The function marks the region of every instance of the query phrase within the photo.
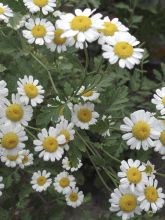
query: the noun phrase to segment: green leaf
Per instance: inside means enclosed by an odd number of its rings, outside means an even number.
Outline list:
[[[2,64],[0,64],[0,73],[4,72],[7,68]]]

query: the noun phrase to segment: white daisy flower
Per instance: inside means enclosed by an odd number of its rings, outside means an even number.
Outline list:
[[[27,105],[29,102],[32,106],[36,106],[37,104],[41,104],[43,102],[44,96],[43,97],[44,92],[43,87],[41,85],[37,85],[39,84],[39,82],[38,80],[34,80],[33,76],[27,76],[25,75],[23,79],[19,78],[19,81],[17,82],[18,86],[17,90],[20,97],[21,102],[25,103]]]
[[[110,64],[114,64],[118,62],[119,60],[119,66],[122,68],[128,67],[126,68],[131,69],[135,66],[133,65],[139,64],[143,56],[144,49],[139,48],[135,47],[140,43],[135,37],[131,35],[127,32],[122,32],[124,33],[119,32],[109,39],[108,45],[106,45],[106,44],[102,46],[103,51],[106,51],[103,53],[103,57],[106,59],[108,59]]]
[[[86,41],[90,43],[98,39],[99,35],[98,29],[102,28],[102,23],[103,23],[101,19],[102,15],[98,13],[94,15],[91,15],[95,12],[95,8],[94,10],[87,8],[84,10],[76,9],[75,11],[75,15],[70,13],[63,15],[60,16],[60,20],[57,21],[58,26],[65,30],[64,35],[63,33],[62,37],[76,37],[75,40],[81,43],[85,43]]]
[[[95,124],[96,124],[97,120],[97,119],[99,116],[99,114],[98,113],[94,111],[94,104],[92,103],[86,102],[88,103],[82,104],[75,104],[73,108],[72,117],[72,121],[76,126],[81,128],[82,129],[89,129],[89,126]]]
[[[139,203],[137,199],[137,193],[131,191],[130,187],[126,188],[126,189],[119,186],[119,188],[116,188],[112,194],[111,195],[111,199],[110,197],[109,201],[111,204],[110,211],[113,212],[117,212],[117,216],[121,217],[123,219],[121,220],[126,220],[134,217],[136,213],[138,215],[142,214],[141,213],[141,210],[139,206]]]
[[[58,53],[64,52],[66,51],[68,46],[73,46],[74,42],[74,39],[72,37],[68,38],[64,37],[63,38],[61,37],[64,32],[64,30],[59,27],[56,25],[55,24],[54,38],[51,42],[46,44],[47,48],[50,49],[51,52],[54,52],[56,49]]]
[[[3,181],[3,177],[1,175],[0,178],[0,196],[2,196],[2,192],[1,191],[4,187],[4,184],[2,183]]]
[[[94,90],[89,90],[84,87],[86,86],[81,86],[81,87],[77,93],[77,95],[80,95],[83,100],[86,101],[93,101],[98,99],[100,95],[101,94]]]
[[[138,199],[139,202],[140,200],[140,208],[145,211],[147,212],[151,209],[153,213],[155,213],[164,206],[165,200],[164,201],[165,195],[162,191],[162,188],[157,188],[158,184],[158,181],[150,177],[146,185],[140,193]]]
[[[69,193],[72,188],[76,188],[75,187],[76,184],[74,176],[70,175],[69,174],[68,172],[64,171],[60,173],[55,177],[54,182],[54,184],[53,184],[55,188],[56,191],[60,193],[66,194]]]
[[[64,135],[66,140],[64,144],[61,145],[62,148],[63,146],[65,150],[69,150],[69,146],[68,143],[74,139],[75,130],[72,128],[74,128],[74,124],[73,123],[69,123],[67,120],[63,119],[60,123],[56,125],[56,129],[59,131],[59,135]]]
[[[25,104],[21,102],[19,94],[12,94],[12,102],[10,102],[7,100],[4,106],[0,107],[0,124],[2,124],[6,123],[15,125],[20,124],[25,125],[23,126],[28,126],[28,123],[31,119],[33,115],[33,110],[31,106],[29,105],[25,105]]]
[[[22,156],[22,160],[20,164],[19,165],[21,169],[25,169],[24,168],[33,164],[33,159],[34,161],[33,156],[33,154],[29,152],[31,151],[28,150],[23,150],[18,153]]]
[[[134,191],[137,189],[141,190],[143,189],[145,184],[147,181],[147,175],[145,172],[145,166],[141,164],[142,163],[138,160],[133,161],[132,159],[128,159],[128,161],[124,161],[126,160],[121,161],[121,165],[120,168],[121,172],[118,172],[118,176],[122,179],[120,179],[120,183],[123,188],[126,188],[130,186],[131,190]]]
[[[8,96],[8,92],[9,92],[7,88],[6,89],[7,83],[3,80],[1,80],[0,83],[0,105],[1,105],[5,102],[6,102],[7,99],[5,98]]]
[[[69,157],[64,157],[64,159],[62,161],[62,165],[63,169],[67,170],[68,171],[74,172],[81,168],[82,166],[83,165],[81,160],[79,159],[78,158],[78,163],[76,167],[72,166],[71,161],[67,158]]]
[[[82,191],[78,191],[80,190],[76,187],[77,188],[71,189],[71,191],[65,195],[66,201],[68,206],[70,206],[74,208],[78,207],[82,204],[84,199],[84,195]]]
[[[13,11],[7,6],[9,5],[5,5],[2,3],[0,3],[0,21],[5,21],[3,22],[8,23],[10,18],[14,16]]]
[[[63,154],[64,154],[64,150],[63,147],[59,146],[67,142],[64,135],[59,135],[59,131],[56,129],[52,127],[50,127],[48,131],[46,129],[42,129],[41,131],[42,132],[38,134],[38,140],[34,140],[33,142],[35,146],[36,144],[35,150],[36,152],[40,152],[39,155],[40,158],[44,157],[43,158],[44,161],[48,161],[49,160],[53,162],[56,160],[60,160],[61,159]]]
[[[156,92],[156,94],[154,94],[153,99],[152,98],[151,102],[156,105],[156,108],[159,112],[160,110],[161,115],[165,115],[165,87],[160,88],[162,89],[157,89]]]
[[[25,5],[29,10],[31,13],[35,13],[40,11],[41,10],[44,15],[46,15],[50,12],[53,12],[55,7],[56,7],[56,0],[23,0],[23,1]]]
[[[12,153],[12,154],[6,151],[4,151],[3,155],[1,157],[1,162],[5,163],[5,166],[13,168],[22,163],[23,156],[21,154],[20,155],[18,151],[14,153]]]
[[[150,177],[155,178],[155,175],[153,174],[156,174],[155,165],[154,165],[149,161],[146,162],[148,163],[143,163],[143,164],[145,167],[145,172],[149,178]]]
[[[22,126],[19,125],[13,126],[9,124],[5,124],[0,126],[0,149],[1,149],[7,153],[11,155],[11,154],[15,154],[20,150],[22,150],[25,146],[24,142],[28,140],[28,137],[27,137],[25,132]]]
[[[134,112],[130,115],[130,118],[126,117],[123,120],[125,124],[120,126],[120,129],[126,133],[122,136],[123,140],[126,140],[128,145],[130,146],[130,149],[135,149],[140,150],[141,146],[145,151],[154,146],[153,138],[155,137],[156,133],[154,128],[155,128],[155,119],[152,113],[148,112],[146,112],[143,110],[139,110]]]
[[[44,43],[49,43],[53,40],[54,36],[54,27],[51,22],[46,20],[47,19],[42,19],[38,18],[34,19],[34,20],[30,18],[25,24],[25,26],[27,29],[28,30],[23,30],[23,36],[27,39],[29,44],[33,44],[34,43],[38,45],[44,45]]]
[[[127,32],[129,29],[122,24],[119,20],[118,18],[113,18],[111,21],[110,19],[107,15],[103,20],[104,21],[103,26],[99,31],[100,32],[100,36],[98,42],[101,46],[102,45],[108,42],[115,33],[120,32]]]
[[[49,186],[51,185],[52,181],[52,180],[53,179],[49,178],[51,174],[45,170],[41,171],[34,172],[34,174],[33,174],[31,182],[32,186],[33,189],[38,192],[46,191]]]

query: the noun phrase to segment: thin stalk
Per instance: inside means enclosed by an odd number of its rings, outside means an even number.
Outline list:
[[[157,172],[156,174],[159,176],[164,177],[165,177],[165,174]]]
[[[40,128],[36,128],[28,125],[27,127],[30,129],[37,131],[41,131],[41,129]]]
[[[109,157],[113,160],[117,162],[117,163],[121,163],[120,160],[115,157],[105,150],[101,148],[102,151]]]
[[[36,139],[38,138],[30,132],[27,128],[24,128],[27,133],[31,136],[31,138],[35,140]]]

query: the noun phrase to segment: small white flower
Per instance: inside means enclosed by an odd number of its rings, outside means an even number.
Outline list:
[[[67,192],[68,194],[73,187],[74,189],[76,184],[74,176],[70,175],[69,174],[68,172],[64,171],[60,173],[55,177],[54,184],[53,184],[54,186],[56,191],[60,193],[66,194]]]
[[[56,7],[56,0],[23,0],[23,1],[25,5],[29,10],[31,13],[35,13],[41,10],[44,15],[47,15],[49,12],[53,12],[55,7]]]
[[[0,3],[0,21],[5,21],[3,22],[8,23],[10,18],[14,16],[13,13],[13,11],[7,6],[9,5],[3,5],[3,3]]]
[[[6,97],[8,96],[8,92],[9,92],[7,88],[6,89],[7,83],[3,80],[1,80],[0,83],[0,105],[4,104],[7,100]]]
[[[162,188],[157,188],[158,184],[158,181],[150,177],[146,185],[143,189],[139,195],[138,200],[139,202],[140,200],[140,208],[143,210],[147,212],[151,209],[153,213],[155,213],[164,206],[165,200],[164,201],[165,195],[162,191]]]
[[[100,95],[101,94],[94,90],[89,90],[84,87],[86,86],[81,86],[80,90],[78,91],[77,95],[80,95],[83,100],[86,101],[93,101],[98,99]]]
[[[5,163],[5,166],[13,168],[22,163],[23,157],[20,153],[19,155],[19,152],[15,151],[15,153],[9,153],[8,151],[4,151],[2,156],[1,157],[1,162]]]
[[[98,42],[101,46],[102,45],[108,42],[109,42],[109,41],[114,34],[118,32],[127,32],[129,29],[122,24],[119,20],[118,18],[113,18],[111,21],[107,15],[103,20],[104,21],[103,26],[99,31],[100,32],[100,36]]]
[[[7,100],[4,106],[0,107],[0,124],[2,124],[6,123],[15,125],[20,124],[27,126],[29,121],[31,120],[33,114],[33,110],[31,106],[29,105],[25,105],[25,104],[21,102],[19,94],[12,94],[12,102],[10,102]]]
[[[3,178],[4,177],[0,176],[0,196],[2,196],[2,194],[1,190],[5,187],[3,183],[2,184],[3,180]]]
[[[75,11],[75,15],[70,13],[63,15],[60,16],[60,20],[57,21],[58,26],[65,30],[64,35],[63,33],[62,37],[74,37],[77,42],[83,43],[88,42],[90,43],[98,39],[99,35],[98,29],[102,28],[102,23],[103,23],[101,19],[102,15],[98,13],[94,15],[91,15],[95,12],[95,8],[94,10],[87,8],[84,10],[76,9]]]
[[[155,175],[153,174],[156,174],[155,165],[154,165],[149,161],[146,162],[148,163],[143,163],[143,164],[145,167],[145,172],[149,178],[150,177],[155,178]]]
[[[106,51],[103,53],[103,57],[106,59],[108,59],[110,64],[114,64],[118,62],[119,60],[119,66],[122,68],[128,67],[126,68],[131,69],[137,64],[138,65],[143,56],[144,49],[138,48],[134,46],[136,46],[140,43],[135,37],[131,35],[127,32],[122,32],[124,33],[118,32],[120,33],[117,33],[109,40],[108,45],[106,44],[102,46],[103,51]]]
[[[86,102],[88,103],[82,104],[75,104],[73,108],[72,117],[72,121],[76,126],[81,128],[82,129],[89,129],[89,126],[95,124],[96,124],[97,120],[97,119],[99,116],[99,114],[98,113],[94,111],[94,104],[92,103]]]
[[[60,160],[61,159],[63,154],[64,154],[64,149],[60,145],[64,144],[66,141],[65,136],[63,135],[59,135],[59,131],[56,129],[52,127],[50,127],[48,131],[46,129],[42,129],[41,131],[42,132],[38,134],[38,140],[34,140],[34,145],[36,145],[35,150],[36,152],[40,152],[39,155],[40,158],[44,157],[43,158],[44,161],[48,161],[49,160],[53,162],[56,160]]]
[[[110,114],[108,117],[104,115],[103,115],[102,119],[103,121],[107,121],[107,122],[109,126],[113,126],[115,124],[112,120],[112,116]],[[102,136],[105,137],[110,137],[111,135],[109,127],[105,132],[102,133]]]
[[[154,94],[153,99],[152,98],[151,102],[156,105],[156,108],[159,112],[160,110],[161,115],[165,115],[165,87],[160,88],[162,89],[157,89],[156,92],[156,94]]]
[[[77,188],[71,189],[71,191],[65,195],[66,201],[68,206],[70,206],[74,208],[79,207],[82,203],[84,199],[84,195],[82,191],[78,191],[80,190],[76,187]]]
[[[109,201],[111,204],[110,211],[113,212],[117,212],[117,216],[121,217],[122,219],[123,220],[127,220],[134,217],[136,215],[134,214],[141,215],[141,211],[142,212],[139,206],[139,203],[137,199],[137,193],[134,191],[133,193],[130,187],[129,187],[125,189],[120,186],[119,187],[118,189],[117,187],[111,195],[111,199],[110,197]]]
[[[18,83],[17,81],[18,86],[17,90],[19,95],[20,95],[20,100],[27,105],[29,102],[32,106],[36,106],[37,104],[41,104],[43,102],[44,96],[43,97],[44,92],[43,87],[41,85],[37,85],[39,84],[39,81],[33,79],[33,76],[26,76],[26,74],[22,80],[20,77]]]
[[[24,142],[28,140],[28,137],[27,137],[25,132],[22,126],[18,125],[14,126],[7,124],[9,125],[5,124],[7,125],[1,125],[0,128],[0,149],[1,149],[7,153],[11,155],[11,154],[15,154],[19,151],[23,149],[25,146]]]
[[[33,164],[33,154],[29,152],[31,151],[28,150],[23,150],[18,153],[22,156],[22,160],[20,164],[19,165],[21,169],[25,169],[24,168]]]
[[[52,180],[53,179],[49,178],[51,174],[45,170],[41,171],[34,172],[34,174],[33,174],[31,182],[32,186],[33,189],[38,192],[46,191],[49,186],[51,185],[52,181]]]
[[[81,160],[79,159],[78,158],[78,163],[76,167],[72,166],[71,161],[69,161],[68,157],[65,157],[62,161],[62,166],[65,170],[69,171],[74,172],[81,168],[82,166],[83,165]]]
[[[53,40],[54,36],[54,27],[51,22],[44,19],[37,18],[34,20],[30,18],[25,24],[25,26],[27,29],[28,30],[23,30],[23,36],[27,39],[29,44],[33,44],[34,43],[38,45],[44,45],[44,43],[49,43]]]
[[[134,112],[130,115],[130,118],[126,117],[123,120],[125,124],[120,126],[120,129],[126,133],[122,136],[123,140],[126,140],[128,145],[130,146],[130,149],[135,149],[140,150],[141,146],[145,151],[154,146],[153,138],[155,137],[156,133],[154,129],[155,121],[156,120],[153,116],[153,114],[149,112],[145,112],[144,110],[139,110]]]
[[[132,159],[128,159],[128,161],[123,160],[121,163],[120,170],[121,168],[121,172],[118,172],[118,176],[122,179],[120,179],[120,183],[123,188],[126,188],[130,186],[131,190],[134,191],[137,189],[141,190],[143,189],[145,184],[147,181],[147,176],[145,172],[145,166],[141,164],[142,163],[138,160],[133,161]]]

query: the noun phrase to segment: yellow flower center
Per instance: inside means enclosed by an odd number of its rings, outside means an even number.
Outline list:
[[[85,32],[86,31],[91,27],[92,23],[91,19],[89,17],[85,16],[75,16],[71,22],[71,29],[76,30],[74,31],[78,31]]]
[[[10,132],[8,133],[7,133],[3,136],[1,141],[2,147],[11,150],[9,149],[13,149],[16,148],[19,142],[19,138],[18,138],[17,134],[13,133],[14,132]]]
[[[84,123],[90,122],[92,118],[92,113],[90,109],[86,108],[84,108],[80,109],[77,113],[77,116],[80,121]]]
[[[70,201],[75,202],[78,200],[78,194],[76,192],[72,192],[69,196]]]
[[[9,159],[11,161],[16,161],[18,157],[18,155],[7,155],[7,159]]]
[[[6,117],[10,120],[14,122],[20,121],[22,118],[24,114],[24,112],[22,106],[18,104],[11,104],[11,105],[7,107],[6,112]]]
[[[128,212],[132,212],[137,206],[137,199],[134,195],[130,194],[126,194],[120,198],[119,205],[122,211]]]
[[[48,0],[33,0],[33,3],[38,6],[40,7],[44,7],[46,4],[47,6]]]
[[[56,29],[54,33],[54,43],[58,45],[61,45],[65,43],[67,38],[61,38],[61,35],[65,32],[61,29]]]
[[[142,174],[141,173],[138,169],[139,168],[133,167],[132,167],[128,169],[127,173],[127,177],[130,183],[132,183],[136,184],[140,182],[142,178]]]
[[[3,14],[4,14],[5,10],[4,8],[0,7],[0,15]]]
[[[25,164],[29,162],[29,157],[26,155],[25,155],[22,161],[23,164]]]
[[[157,201],[158,197],[158,193],[155,187],[151,186],[147,186],[149,187],[146,187],[144,191],[146,199],[151,203],[153,203]]]
[[[70,141],[70,134],[68,130],[64,129],[62,130],[61,130],[60,134],[65,136],[66,140],[66,144],[67,143]]]
[[[37,178],[37,183],[39,186],[43,186],[46,182],[47,180],[45,176],[41,176]]]
[[[80,94],[85,97],[89,97],[93,95],[93,91],[90,91]]]
[[[101,31],[99,32],[101,32],[106,36],[113,36],[115,32],[119,31],[118,30],[117,26],[111,22],[104,22],[104,28],[99,30]]]
[[[117,43],[116,43],[114,47],[114,51],[117,56],[122,59],[125,59],[132,56],[133,52],[134,52],[133,47],[133,46],[126,42],[119,42]]]
[[[26,94],[29,98],[35,98],[38,94],[38,89],[35,85],[31,83],[28,83],[24,85],[24,89]]]
[[[164,147],[165,145],[165,130],[161,132],[160,136],[160,140]]]
[[[43,146],[44,150],[50,153],[51,153],[55,152],[58,148],[58,142],[56,138],[50,136],[46,138],[45,138],[43,142]]]
[[[147,165],[145,169],[145,172],[150,175],[152,174],[153,170],[152,166],[148,165]]]
[[[68,187],[70,183],[70,180],[66,177],[65,177],[61,178],[61,180],[59,182],[60,186],[63,188]]]
[[[46,34],[46,27],[45,29],[44,25],[37,24],[39,25],[35,25],[32,29],[32,33],[35,38],[43,38]]]
[[[143,140],[147,139],[150,135],[150,128],[149,124],[143,121],[139,121],[136,123],[135,124],[132,129],[132,132],[135,138],[139,140]]]
[[[165,95],[162,99],[162,103],[165,107]]]

